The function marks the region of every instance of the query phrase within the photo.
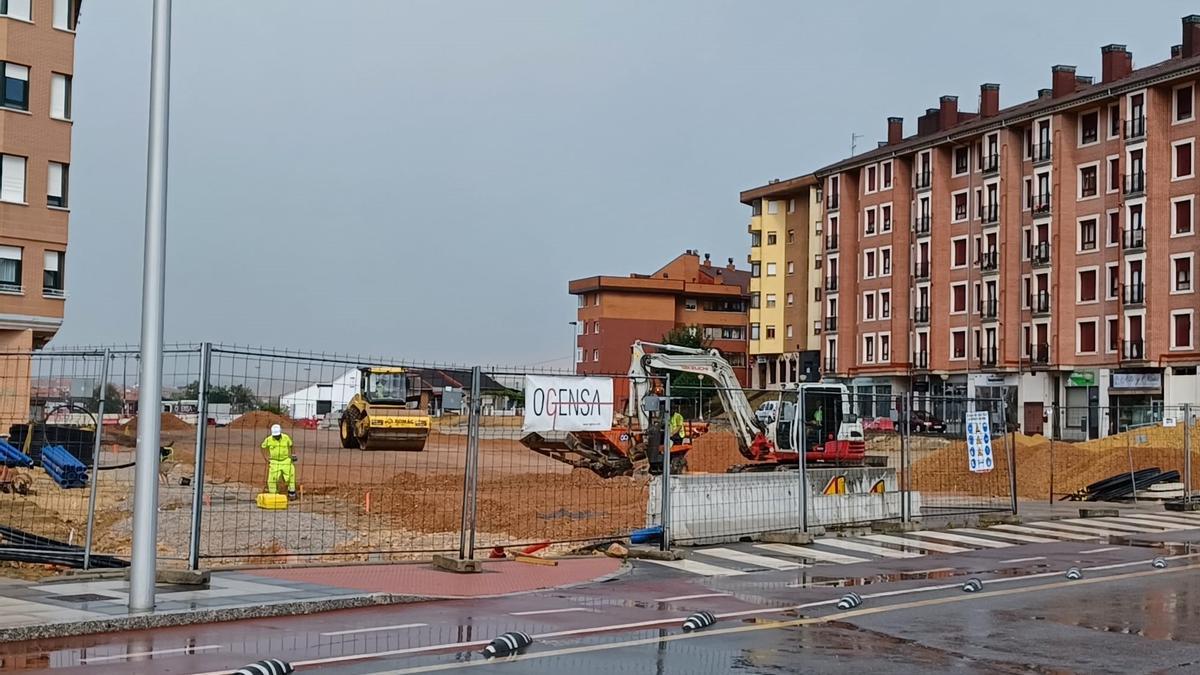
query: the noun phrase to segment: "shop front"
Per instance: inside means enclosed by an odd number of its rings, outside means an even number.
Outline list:
[[[1109,396],[1111,408],[1110,416],[1109,433],[1117,433],[1132,428],[1154,424],[1162,420],[1163,414],[1163,374],[1161,369],[1121,369],[1112,372],[1109,389]]]
[[[1099,373],[1095,370],[1076,370],[1065,374],[1063,379],[1064,391],[1064,402],[1059,411],[1058,422],[1060,429],[1058,436],[1063,439],[1080,441],[1099,438],[1102,430],[1101,420],[1106,416],[1102,414],[1101,397],[1101,389],[1099,385]]]

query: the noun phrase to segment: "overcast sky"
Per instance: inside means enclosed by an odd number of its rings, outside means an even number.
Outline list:
[[[568,358],[574,306],[566,282],[578,276],[651,271],[688,247],[746,264],[748,209],[738,204],[738,190],[803,173],[848,155],[853,132],[864,150],[885,135],[885,117],[902,115],[911,134],[917,115],[944,94],[957,94],[962,109],[976,110],[980,82],[1000,82],[1002,107],[1031,97],[1049,83],[1052,64],[1076,64],[1080,74],[1099,75],[1100,45],[1127,43],[1138,67],[1162,60],[1180,39],[1180,17],[1200,8],[1193,1],[1119,2],[853,2],[635,1],[179,0],[174,14],[166,335],[171,342],[216,341],[468,363],[528,363]],[[53,346],[137,341],[140,315],[150,0],[92,0],[83,4],[76,53],[70,245],[66,321]]]

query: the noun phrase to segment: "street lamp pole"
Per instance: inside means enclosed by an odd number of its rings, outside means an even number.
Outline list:
[[[129,598],[129,611],[151,611],[155,604],[156,558],[160,421],[163,357],[163,331],[167,187],[171,0],[153,0],[150,100],[148,141],[141,338],[141,369],[134,494],[133,530]]]
[[[578,370],[578,358],[577,360],[578,342],[577,338],[579,321],[570,321],[569,324],[571,327],[571,338],[572,344],[569,363],[571,370],[577,374]]]

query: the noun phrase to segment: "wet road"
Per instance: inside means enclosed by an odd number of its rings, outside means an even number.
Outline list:
[[[155,673],[173,674],[224,673],[269,655],[298,662],[301,672],[346,674],[440,672],[557,673],[793,673],[808,672],[955,673],[980,672],[1179,673],[1200,671],[1200,556],[1177,551],[1164,571],[1151,568],[1155,549],[1074,541],[1048,543],[846,565],[757,570],[725,577],[699,577],[641,563],[619,580],[562,591],[481,600],[436,602],[297,617],[0,645],[0,674],[50,668],[64,674]],[[516,659],[485,661],[476,652],[488,639],[508,629],[534,633],[536,644]],[[678,628],[683,616],[702,609],[717,613],[720,622],[705,631],[686,635]],[[865,598],[862,607],[844,611],[833,606],[850,585]],[[981,593],[963,594],[959,585],[970,575],[985,581]],[[1066,581],[1062,571],[1074,564],[1084,569],[1082,581]]]

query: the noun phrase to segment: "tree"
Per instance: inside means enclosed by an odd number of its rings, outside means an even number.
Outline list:
[[[108,413],[120,413],[123,409],[123,396],[121,391],[115,384],[109,383],[105,385],[105,411]],[[95,413],[99,411],[100,388],[97,384],[88,400],[83,403],[84,407],[90,412]]]
[[[234,412],[246,412],[262,408],[262,403],[256,393],[245,385],[236,384],[228,387],[219,385],[209,385],[206,394],[207,403],[230,404]],[[174,400],[199,400],[200,381],[196,380],[177,390],[173,397]]]
[[[689,418],[697,418],[702,416],[703,380],[700,376],[693,373],[681,373],[677,372],[670,375],[671,396],[673,408]],[[674,328],[662,337],[663,344],[699,349],[712,349],[711,341],[704,336],[702,328],[696,325],[687,325]]]

